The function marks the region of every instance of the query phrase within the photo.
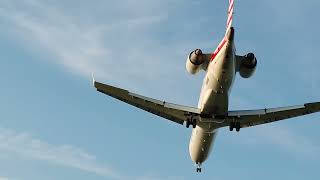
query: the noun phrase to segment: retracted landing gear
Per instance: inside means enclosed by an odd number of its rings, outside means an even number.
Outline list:
[[[191,119],[189,120],[186,121],[186,126],[188,129],[191,124],[193,128],[196,128],[196,123],[197,125],[196,119]]]
[[[229,130],[232,131],[233,131],[234,127],[238,133],[239,132],[241,128],[241,126],[240,122],[231,122],[229,126]]]

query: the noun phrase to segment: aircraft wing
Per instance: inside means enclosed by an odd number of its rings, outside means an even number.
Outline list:
[[[316,102],[314,103],[308,103],[303,105],[286,107],[277,108],[273,108],[257,110],[252,110],[232,111],[228,112],[228,116],[227,117],[223,122],[224,123],[219,124],[218,127],[222,127],[229,126],[231,122],[240,122],[241,129],[242,128],[249,127],[273,122],[287,119],[291,118],[305,115],[313,113],[318,112],[320,111],[320,102]]]
[[[126,90],[111,86],[103,83],[97,82],[93,78],[93,84],[96,89],[100,92],[110,96],[124,102],[146,111],[159,116],[177,123],[182,125],[188,118],[194,114],[199,114],[200,110],[197,108],[190,107],[178,105],[150,98],[133,93]]]
[[[205,121],[214,123],[214,128],[220,128],[224,127],[229,126],[231,122],[240,122],[241,128],[244,128],[264,124],[296,117],[318,112],[320,111],[320,102],[308,103],[303,105],[275,108],[269,108],[257,110],[251,110],[229,111],[227,116],[205,117],[200,118],[200,109],[196,108],[179,105],[158,100],[143,96],[130,92],[127,90],[115,87],[105,84],[93,80],[93,84],[96,89],[100,92],[110,96],[124,102],[146,111],[182,125],[186,121],[190,120],[190,118],[203,119],[199,121]]]

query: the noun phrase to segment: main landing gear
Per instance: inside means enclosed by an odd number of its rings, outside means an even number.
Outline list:
[[[241,128],[241,126],[240,122],[231,122],[229,126],[229,130],[232,131],[233,131],[234,127],[238,133],[239,132]]]
[[[187,120],[186,122],[186,126],[188,129],[191,124],[193,128],[196,128],[196,123],[197,125],[196,120],[197,119],[189,119],[191,120]]]

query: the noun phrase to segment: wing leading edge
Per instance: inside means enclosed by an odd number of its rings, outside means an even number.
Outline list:
[[[96,89],[100,92],[110,96],[124,102],[141,109],[151,113],[172,121],[182,125],[189,118],[194,115],[198,115],[201,111],[197,108],[183,106],[154,99],[136,94],[128,91],[124,89],[122,89],[105,84],[98,82],[93,79],[93,84]]]

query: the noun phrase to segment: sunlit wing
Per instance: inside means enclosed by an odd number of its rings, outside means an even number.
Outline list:
[[[318,112],[320,111],[320,102],[316,102],[314,103],[308,103],[303,105],[277,108],[273,108],[257,110],[252,110],[234,111],[230,111],[227,116],[226,119],[219,124],[217,124],[218,127],[222,127],[229,126],[231,122],[240,122],[241,129],[242,128],[249,127],[273,122],[287,119],[291,118],[305,115],[313,113]]]
[[[93,84],[96,89],[100,92],[110,96],[124,102],[141,109],[169,120],[170,120],[179,124],[183,124],[192,114],[199,114],[200,110],[197,108],[190,107],[178,105],[171,103],[150,98],[133,93],[126,90],[115,87],[105,84],[100,83],[93,80]]]
[[[131,105],[151,113],[180,124],[183,124],[191,118],[195,118],[202,121],[212,122],[215,128],[219,128],[229,126],[231,122],[240,122],[241,128],[249,127],[264,124],[296,117],[318,112],[320,111],[320,102],[308,103],[303,105],[275,108],[271,108],[256,110],[251,110],[229,111],[227,116],[217,116],[203,117],[200,113],[200,109],[192,107],[184,106],[166,102],[143,96],[130,92],[127,90],[115,87],[105,84],[93,80],[94,87],[100,92],[110,96]]]

